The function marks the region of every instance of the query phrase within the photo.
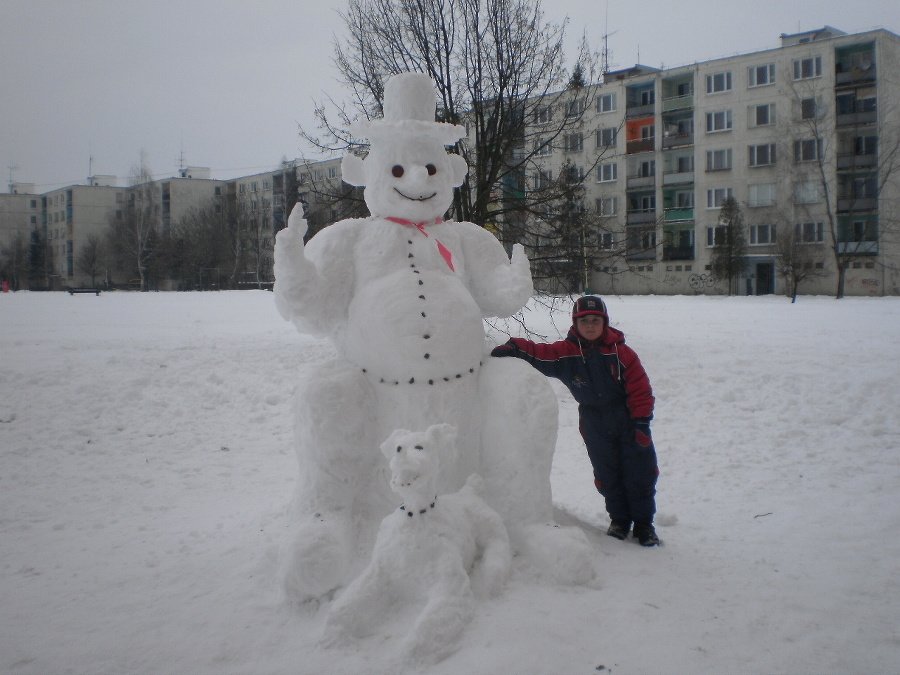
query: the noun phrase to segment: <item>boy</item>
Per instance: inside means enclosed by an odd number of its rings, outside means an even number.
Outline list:
[[[625,342],[624,333],[610,326],[606,306],[600,297],[586,295],[575,302],[572,313],[573,325],[565,340],[552,343],[538,343],[515,337],[490,352],[494,357],[513,356],[525,360],[545,375],[559,379],[569,388],[579,405],[580,430],[592,465],[597,489],[604,497],[611,522],[607,534],[621,540],[626,539],[633,526],[634,537],[645,547],[660,544],[652,523],[655,512],[655,488],[658,475],[657,461],[649,425],[653,415],[654,399],[648,377],[637,355]]]

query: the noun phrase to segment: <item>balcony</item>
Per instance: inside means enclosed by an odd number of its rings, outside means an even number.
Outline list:
[[[655,103],[649,103],[647,104],[641,104],[633,105],[629,104],[626,109],[626,118],[646,117],[654,115],[655,111]]]
[[[878,253],[878,241],[868,241],[848,242],[844,242],[838,242],[838,252],[841,254],[868,254],[873,255]]]
[[[654,150],[655,142],[655,138],[650,138],[646,139],[642,139],[627,141],[626,146],[626,154],[632,154],[644,152],[651,152]]]
[[[670,171],[668,172],[664,172],[663,177],[663,185],[666,186],[675,185],[694,184],[694,171]]]
[[[626,223],[629,225],[636,225],[656,222],[657,217],[655,208],[650,208],[646,209],[640,209],[628,210],[626,216]]]
[[[869,212],[877,209],[877,198],[873,197],[860,197],[854,198],[838,198],[837,203],[837,208],[838,212]]]
[[[662,142],[662,149],[668,149],[678,147],[686,146],[694,144],[694,133],[673,133],[664,135]]]
[[[694,260],[694,250],[692,246],[663,246],[663,261],[675,261]]]
[[[855,125],[872,124],[877,121],[877,111],[873,109],[864,111],[839,114],[836,117],[836,126],[842,126]]]
[[[863,167],[874,167],[876,164],[876,154],[840,154],[837,158],[837,167],[839,170]]]
[[[693,221],[694,217],[694,207],[673,207],[664,209],[665,222]]]
[[[626,180],[626,189],[632,189],[654,187],[655,185],[655,175],[648,175],[646,176],[639,175],[635,176],[628,176]]]
[[[664,98],[662,101],[662,107],[661,109],[662,113],[692,108],[694,104],[694,99],[693,94]]]

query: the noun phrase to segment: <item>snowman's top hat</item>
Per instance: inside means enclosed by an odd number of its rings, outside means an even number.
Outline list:
[[[424,135],[440,141],[445,145],[452,145],[467,134],[463,126],[435,121],[436,99],[434,86],[429,76],[423,73],[408,72],[392,76],[385,84],[383,105],[384,117],[381,119],[357,121],[351,127],[354,133],[368,138],[373,141],[398,135]]]

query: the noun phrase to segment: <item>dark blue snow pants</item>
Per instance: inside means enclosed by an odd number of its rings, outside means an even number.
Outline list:
[[[655,512],[655,498],[657,478],[659,474],[655,449],[651,438],[637,431],[626,411],[611,407],[603,409],[579,406],[580,428],[594,472],[595,484],[600,493],[605,499],[607,512],[613,521],[625,523],[652,523]]]

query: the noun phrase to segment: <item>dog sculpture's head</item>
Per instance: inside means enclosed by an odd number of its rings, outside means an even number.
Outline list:
[[[392,489],[402,498],[405,505],[415,509],[421,504],[433,501],[436,494],[440,465],[440,457],[444,448],[451,448],[456,438],[456,428],[447,424],[435,424],[423,432],[396,429],[381,446],[381,450],[390,463]]]

